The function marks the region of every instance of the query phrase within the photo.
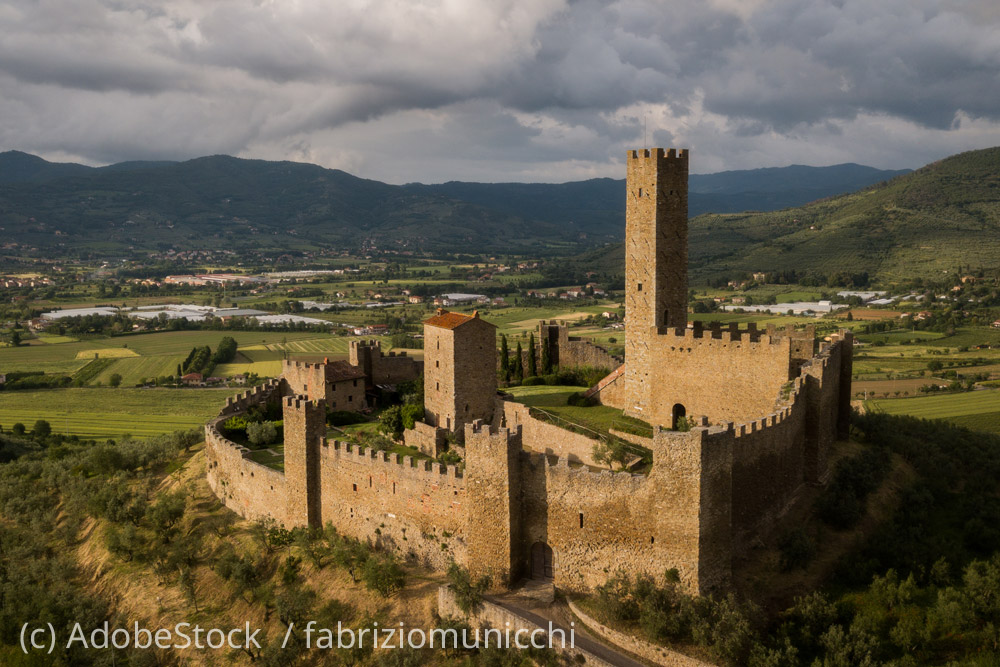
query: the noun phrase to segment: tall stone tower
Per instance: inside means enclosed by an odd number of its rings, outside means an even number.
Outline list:
[[[496,369],[497,365],[496,338],[496,327],[480,318],[477,311],[471,316],[439,309],[436,315],[424,321],[424,387],[425,423],[464,435],[464,426],[478,419],[488,423],[492,422],[497,388]]]
[[[687,323],[688,288],[687,283],[687,212],[688,150],[655,148],[629,151],[627,155],[626,257],[626,383],[628,398],[625,408],[628,413],[642,418],[649,391],[646,385],[650,376],[649,338],[656,335],[657,327],[685,327]]]
[[[303,396],[286,396],[283,405],[283,418],[285,438],[284,449],[284,465],[287,499],[287,517],[291,526],[321,526],[321,511],[320,450],[326,431],[326,410],[323,403],[309,400]]]

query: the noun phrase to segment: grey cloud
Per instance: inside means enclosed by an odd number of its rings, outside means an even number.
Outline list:
[[[242,0],[0,0],[0,147],[74,154],[89,162],[162,157],[180,158],[212,153],[314,156],[329,166],[353,165],[396,180],[496,173],[498,177],[611,174],[624,146],[642,141],[644,113],[656,114],[655,141],[686,142],[707,164],[765,160],[770,146],[773,164],[807,160],[809,145],[841,145],[847,160],[880,146],[902,160],[944,149],[946,136],[997,143],[1000,117],[1000,14],[990,0],[776,0],[739,6],[728,0],[485,0],[246,2]],[[388,170],[378,161],[377,151],[416,156]],[[906,151],[902,136],[942,148]],[[883,120],[901,135],[889,137],[869,129]],[[876,166],[918,166],[900,161]]]

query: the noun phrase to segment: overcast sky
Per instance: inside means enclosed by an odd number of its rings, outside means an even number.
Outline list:
[[[959,151],[1000,145],[1000,1],[987,0],[165,0],[0,0],[0,150],[19,149],[51,159],[99,164],[138,159],[184,159],[211,154],[311,162],[392,183],[458,181],[563,181],[602,176],[623,177],[624,150],[645,145],[690,147],[693,172],[798,164],[825,165],[852,161],[882,168],[913,168]]]

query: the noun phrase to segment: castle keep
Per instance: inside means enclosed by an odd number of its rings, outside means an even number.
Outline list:
[[[757,541],[768,540],[778,519],[796,502],[804,485],[824,482],[829,446],[847,435],[853,340],[847,331],[817,342],[812,330],[738,328],[687,322],[687,151],[655,149],[627,153],[626,348],[624,362],[585,341],[572,340],[558,325],[545,325],[539,330],[564,364],[606,365],[615,369],[588,394],[652,425],[652,436],[617,434],[652,452],[652,464],[645,473],[606,470],[592,459],[598,436],[571,431],[537,417],[525,406],[496,391],[496,329],[479,317],[439,311],[425,322],[425,417],[405,433],[405,442],[434,457],[450,442],[465,455],[461,466],[368,450],[325,437],[325,411],[356,402],[354,381],[365,386],[420,373],[409,358],[385,356],[371,344],[358,344],[346,365],[285,363],[283,378],[233,398],[206,428],[209,484],[228,507],[248,518],[270,516],[287,526],[333,524],[340,532],[384,546],[443,570],[452,560],[500,585],[526,576],[549,579],[565,590],[584,590],[600,585],[618,568],[659,578],[675,567],[688,591],[702,593],[730,585],[733,561]],[[265,402],[282,402],[285,438],[284,473],[251,461],[247,450],[223,436],[219,425],[230,416]]]

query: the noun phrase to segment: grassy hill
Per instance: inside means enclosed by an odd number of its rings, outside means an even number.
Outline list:
[[[866,271],[879,280],[890,281],[953,271],[960,265],[996,267],[1000,256],[1000,147],[959,154],[853,193],[824,199],[804,206],[771,212],[702,215],[689,220],[690,270],[695,279],[757,271],[793,270],[823,274]],[[624,253],[620,243],[582,255],[579,262],[624,272]]]
[[[437,251],[499,251],[566,252],[622,238],[624,231],[625,186],[623,180],[601,179],[562,184],[470,183],[395,186],[312,165],[214,156],[182,162],[129,162],[96,169],[76,164],[53,164],[27,153],[0,153],[0,228],[6,239],[41,249],[46,255],[115,254],[130,250],[146,251],[218,247],[279,252],[329,247]],[[847,191],[897,174],[854,165],[817,168],[803,166],[691,176],[691,211],[772,210]]]

